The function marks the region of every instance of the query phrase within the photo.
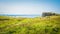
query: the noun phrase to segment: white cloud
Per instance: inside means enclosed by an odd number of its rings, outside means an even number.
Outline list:
[[[45,5],[43,4],[39,5],[37,4],[38,5],[34,4],[36,5],[32,4],[34,5],[30,4],[25,5],[27,4],[15,5],[6,5],[4,4],[0,6],[0,14],[41,14],[42,12],[46,12],[47,10],[47,12],[51,11],[55,11],[56,10],[52,7],[54,6],[49,5]]]
[[[32,6],[3,6],[5,7],[1,7],[3,11],[2,12],[2,13],[9,14],[38,14],[37,8],[36,8]]]

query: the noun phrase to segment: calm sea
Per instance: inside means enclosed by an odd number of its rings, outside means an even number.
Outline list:
[[[29,18],[40,17],[42,15],[8,15],[0,14],[0,16],[5,16],[16,17],[25,17]]]

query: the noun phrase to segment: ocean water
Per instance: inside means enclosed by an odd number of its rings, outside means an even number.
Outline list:
[[[1,14],[0,15],[1,16],[7,16],[14,17],[18,17],[29,18],[40,17],[42,15],[7,15],[3,14],[5,15]]]

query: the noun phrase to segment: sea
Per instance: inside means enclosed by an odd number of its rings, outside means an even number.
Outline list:
[[[18,17],[29,18],[40,17],[42,16],[40,15],[20,15],[8,14],[0,14],[0,16],[7,16],[14,17]]]

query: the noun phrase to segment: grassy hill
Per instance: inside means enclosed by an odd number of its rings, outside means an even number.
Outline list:
[[[42,17],[30,18],[16,18],[5,16],[0,16],[0,34],[60,34],[60,16],[52,16]]]

